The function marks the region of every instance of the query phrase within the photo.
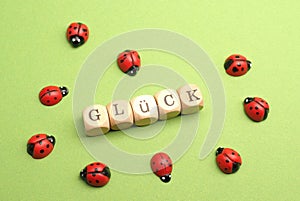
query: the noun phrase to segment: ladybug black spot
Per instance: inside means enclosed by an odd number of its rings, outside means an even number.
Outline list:
[[[162,161],[160,164],[163,165]]]
[[[96,165],[100,165],[100,163],[96,163]]]
[[[73,31],[69,31],[69,34],[73,33],[71,32]]]
[[[251,110],[254,108],[252,107],[248,108]]]
[[[240,56],[236,55],[235,58],[240,58]]]
[[[54,100],[57,100],[57,97],[54,97]]]
[[[78,28],[76,27],[72,28],[75,30]]]
[[[44,152],[43,148],[42,150],[41,148],[40,153],[43,154]]]
[[[87,32],[87,29],[81,29],[85,32]]]
[[[226,163],[229,163],[229,160],[226,160]]]
[[[125,60],[120,60],[121,63],[125,62],[123,61]]]
[[[227,171],[227,168],[226,168],[223,170]]]
[[[256,115],[259,115],[259,112],[256,112]]]
[[[258,110],[258,107],[256,105],[255,109]]]
[[[47,100],[47,103],[50,103],[50,100]]]
[[[89,165],[91,166],[95,165],[93,164]]]
[[[86,32],[85,36],[89,35],[87,34]]]
[[[48,144],[47,143],[46,148],[49,148],[51,146]]]
[[[152,162],[153,166],[155,163],[156,162]]]
[[[36,138],[39,138],[41,136],[37,135],[36,134]]]
[[[95,177],[97,175],[94,173],[92,173],[92,176]]]
[[[244,71],[244,68],[242,66],[241,71]]]
[[[96,180],[96,183],[99,183],[99,180]]]
[[[93,182],[89,180],[88,182],[91,183]]]
[[[233,153],[232,151],[232,155],[235,155],[234,151]]]
[[[124,58],[126,55],[128,54],[124,54]]]
[[[232,71],[234,72],[238,72],[238,68],[237,67],[233,67]]]
[[[69,28],[72,28],[72,26],[69,26]]]

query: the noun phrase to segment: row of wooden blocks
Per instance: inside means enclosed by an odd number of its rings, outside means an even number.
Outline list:
[[[83,111],[83,118],[86,134],[88,136],[95,136],[107,133],[111,130],[121,130],[129,128],[134,124],[137,126],[144,126],[152,124],[159,120],[166,120],[177,116],[180,114],[191,114],[197,112],[203,108],[203,97],[199,87],[194,84],[188,84],[176,90],[170,89],[165,89],[157,93],[153,96],[149,95],[144,95],[136,97],[129,101],[125,100],[116,100],[110,103],[106,106],[96,104],[88,107]]]

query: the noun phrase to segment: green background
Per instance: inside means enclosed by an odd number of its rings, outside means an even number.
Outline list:
[[[299,88],[300,6],[299,0],[279,1],[237,1],[200,0],[176,1],[118,1],[69,1],[1,0],[1,52],[0,56],[1,84],[1,177],[0,200],[194,200],[299,200],[299,149],[300,145],[299,128]],[[138,175],[124,174],[113,169],[110,183],[103,188],[91,188],[79,179],[79,171],[87,164],[95,160],[82,145],[75,129],[72,113],[72,90],[81,67],[88,55],[103,42],[121,33],[144,28],[161,28],[180,33],[191,39],[204,49],[215,64],[223,81],[226,97],[226,117],[223,132],[217,146],[231,147],[239,151],[243,160],[241,168],[236,174],[226,175],[219,171],[215,163],[215,157],[212,152],[205,160],[198,160],[199,152],[209,126],[212,109],[208,91],[200,77],[195,75],[188,65],[171,55],[155,52],[141,52],[143,64],[157,63],[172,67],[188,80],[202,86],[205,100],[205,107],[201,114],[201,120],[197,136],[189,149],[181,159],[175,162],[172,182],[165,184],[152,174]],[[178,119],[168,121],[166,128],[155,138],[142,141],[135,146],[135,140],[117,132],[109,138],[116,147],[132,152],[141,153],[154,152],[165,146],[178,126]],[[30,136],[41,131],[56,136],[57,143],[53,152],[46,159],[34,160],[26,152],[26,143]],[[244,115],[242,101],[246,96],[261,96],[270,103],[270,113],[266,122],[254,123]],[[226,74],[223,68],[224,59],[232,53],[241,53],[254,63],[252,68],[244,77],[231,77]],[[42,106],[37,98],[40,89],[50,84],[69,86],[70,93],[61,103],[53,107]],[[87,43],[80,48],[74,49],[67,43],[65,36],[67,25],[74,21],[86,22],[90,30],[90,37]],[[109,103],[114,83],[123,76],[114,62],[100,82],[95,97],[97,103],[105,104]],[[132,96],[146,93],[151,95],[161,88],[148,86],[139,89]]]

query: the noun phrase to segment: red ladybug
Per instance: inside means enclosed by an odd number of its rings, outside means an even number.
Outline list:
[[[247,97],[244,101],[244,110],[248,117],[254,121],[259,122],[264,120],[267,118],[269,111],[269,106],[267,102],[263,99],[258,97]]]
[[[38,134],[34,135],[28,140],[27,145],[27,151],[33,158],[37,159],[41,159],[47,156],[51,153],[53,149],[55,144],[55,140],[54,136],[49,136],[45,134]]]
[[[221,171],[227,174],[229,174],[234,173],[238,171],[242,163],[242,161],[241,157],[238,152],[237,152],[234,150],[229,148],[225,148],[219,147],[216,152],[216,160],[217,164]]]
[[[123,72],[128,74],[128,75],[132,76],[136,75],[137,71],[138,71],[141,64],[140,57],[137,51],[133,50],[125,50],[125,51],[119,54],[117,61],[119,67]]]
[[[109,182],[111,175],[109,167],[102,163],[98,162],[94,162],[86,166],[80,173],[80,177],[88,184],[95,187],[100,187],[104,186]]]
[[[48,86],[42,89],[39,94],[39,98],[41,103],[47,106],[51,106],[56,104],[60,102],[62,98],[68,94],[68,90],[66,87]]]
[[[172,166],[172,162],[171,158],[165,153],[161,152],[156,154],[151,158],[150,165],[151,163],[151,168],[154,174],[160,178],[161,180],[162,181],[166,183],[170,181],[171,179]]]
[[[232,76],[240,76],[245,74],[250,70],[252,63],[243,56],[238,54],[234,54],[230,56],[225,60],[224,67],[227,73],[228,74]]]
[[[78,22],[73,22],[75,23],[71,23],[68,28],[66,33],[68,41],[70,42],[72,46],[76,48],[82,45],[87,41],[89,36],[89,32],[88,28],[85,24]]]

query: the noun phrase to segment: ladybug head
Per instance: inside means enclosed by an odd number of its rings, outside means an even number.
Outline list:
[[[85,167],[84,169],[80,171],[80,176],[85,182],[86,178],[87,170]]]
[[[101,173],[109,178],[111,177],[111,175],[109,167],[106,166]]]
[[[226,71],[230,66],[231,66],[234,61],[231,59],[230,59],[224,63],[224,67]]]
[[[246,62],[247,62],[248,71],[252,66],[252,65],[251,61],[247,60]]]
[[[34,144],[27,144],[27,153],[32,156],[33,156]]]
[[[131,76],[135,76],[137,72],[139,69],[139,67],[135,66],[131,67],[127,72],[127,74]]]
[[[72,46],[76,48],[84,44],[84,38],[80,36],[76,35],[70,37],[70,42]]]
[[[224,148],[223,147],[219,147],[216,151],[216,156],[222,153],[222,152]]]
[[[55,142],[55,137],[53,136],[48,136],[47,138],[52,145],[54,146],[56,141]]]
[[[68,93],[68,89],[65,87],[59,87],[60,90],[63,97],[67,95]]]
[[[253,101],[255,99],[251,97],[247,97],[244,101],[244,104],[247,104]]]
[[[161,181],[165,182],[163,183],[168,183],[171,179],[171,175],[169,174],[167,175],[163,175],[165,176],[160,177]]]

